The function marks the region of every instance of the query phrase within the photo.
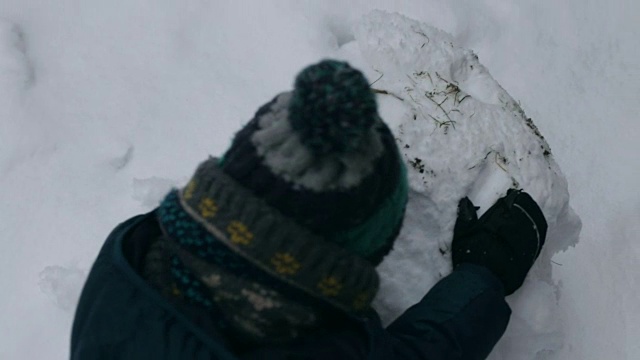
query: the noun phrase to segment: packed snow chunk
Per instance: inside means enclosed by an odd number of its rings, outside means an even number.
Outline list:
[[[494,349],[491,359],[496,360],[516,360],[545,359],[547,355],[562,347],[564,340],[560,321],[556,318],[557,314],[557,287],[544,281],[531,279],[526,285],[507,299],[513,311],[510,323],[506,333]]]
[[[57,307],[66,311],[71,311],[75,309],[83,285],[87,275],[86,271],[74,267],[48,266],[40,273],[40,278],[39,285],[42,292],[50,297]]]
[[[503,341],[492,355],[494,359],[534,359],[540,354],[552,352],[561,346],[562,333],[556,299],[560,290],[551,278],[551,256],[577,243],[581,223],[569,205],[569,196],[566,180],[553,157],[549,146],[530,118],[526,117],[520,106],[494,79],[472,51],[457,47],[449,34],[401,15],[375,11],[365,16],[355,28],[355,38],[361,52],[358,62],[368,63],[372,69],[363,69],[369,73],[378,73],[380,78],[372,86],[381,104],[381,115],[393,128],[408,168],[411,189],[405,224],[393,251],[380,266],[381,290],[375,304],[384,321],[390,322],[410,306],[419,301],[436,282],[451,271],[450,249],[458,202],[464,196],[481,198],[484,210],[511,188],[521,188],[531,194],[541,207],[549,226],[545,248],[521,290],[509,300],[515,312]]]

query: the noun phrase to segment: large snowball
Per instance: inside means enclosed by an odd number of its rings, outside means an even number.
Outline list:
[[[554,159],[549,146],[531,119],[527,118],[519,104],[495,81],[473,52],[456,46],[451,35],[430,26],[396,14],[376,11],[364,17],[355,29],[355,38],[361,52],[354,56],[356,62],[368,64],[368,73],[379,78],[372,86],[379,95],[383,118],[393,127],[409,170],[411,190],[405,225],[393,251],[379,268],[383,284],[375,305],[386,323],[390,322],[416,302],[440,279],[451,271],[450,247],[458,200],[469,193],[477,182],[487,180],[483,170],[489,161],[499,161],[501,168],[516,186],[529,192],[542,208],[549,225],[546,246],[523,287],[508,299],[514,311],[507,333],[492,354],[492,359],[532,359],[558,349],[562,343],[562,330],[558,312],[557,297],[561,289],[551,278],[551,255],[576,243],[580,229],[580,221],[569,205],[569,196],[566,180]]]

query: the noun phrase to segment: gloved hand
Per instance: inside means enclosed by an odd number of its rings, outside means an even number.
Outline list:
[[[459,202],[458,211],[458,216],[455,226],[452,247],[452,257],[454,268],[463,263],[470,263],[487,267],[499,278],[504,285],[506,295],[510,295],[521,286],[527,274],[540,252],[545,241],[547,224],[541,210],[531,196],[520,190],[509,190],[506,196],[500,199],[478,219],[473,203],[466,197]]]

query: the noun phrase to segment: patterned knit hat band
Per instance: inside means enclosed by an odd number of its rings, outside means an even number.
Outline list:
[[[335,244],[328,242],[296,224],[265,203],[262,199],[254,197],[250,192],[239,186],[220,169],[217,159],[212,158],[201,164],[190,182],[179,194],[180,204],[183,210],[219,241],[223,243],[232,251],[273,276],[291,284],[317,297],[323,297],[337,306],[349,311],[354,311],[358,304],[363,301],[370,302],[378,287],[378,278],[371,264],[353,253]],[[181,243],[180,236],[172,235]]]

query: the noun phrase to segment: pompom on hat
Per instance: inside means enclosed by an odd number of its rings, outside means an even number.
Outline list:
[[[241,271],[243,267],[261,270],[280,281],[293,285],[305,293],[326,299],[338,307],[349,310],[358,302],[368,304],[377,291],[378,279],[374,268],[391,249],[402,225],[408,190],[406,171],[391,131],[378,115],[375,98],[364,75],[344,62],[325,60],[303,70],[296,78],[294,90],[280,94],[259,109],[252,120],[237,133],[230,147],[221,159],[211,158],[203,162],[185,188],[171,192],[159,207],[158,218],[166,234],[175,240],[177,246],[205,262]],[[174,269],[171,274],[180,277],[180,271]]]
[[[301,141],[311,152],[320,156],[332,153],[344,153],[356,151],[367,136],[377,117],[377,105],[366,79],[359,71],[351,67],[347,63],[334,61],[324,61],[319,64],[308,68],[299,74],[295,82],[295,92],[290,102],[288,118],[293,130],[300,136]]]

